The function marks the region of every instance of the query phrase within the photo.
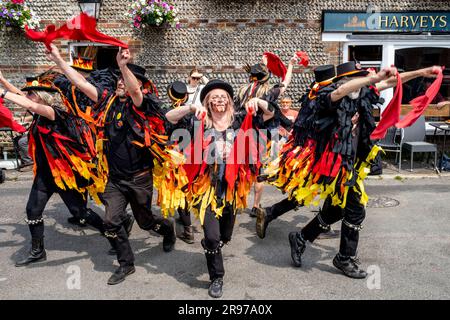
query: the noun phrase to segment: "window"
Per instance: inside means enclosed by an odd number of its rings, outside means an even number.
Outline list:
[[[445,66],[443,83],[438,94],[432,103],[442,105],[447,103],[448,101],[450,105],[450,48],[425,47],[416,47],[396,50],[395,57],[395,64],[400,72],[410,71],[435,65]],[[414,98],[424,93],[428,87],[433,81],[433,79],[427,79],[420,77],[403,84],[403,104],[407,104]]]
[[[368,68],[370,67],[374,68],[378,71],[380,68],[382,60],[383,49],[383,45],[350,45],[348,48],[348,54],[347,61],[351,61],[355,60],[359,62],[363,68]]]

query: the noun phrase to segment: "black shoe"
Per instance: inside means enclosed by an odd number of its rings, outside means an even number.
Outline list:
[[[304,252],[306,247],[306,243],[304,239],[302,237],[300,232],[293,232],[289,233],[289,241],[291,249],[291,257],[295,266],[297,267],[301,267],[302,263],[301,257]]]
[[[208,293],[212,298],[218,298],[222,297],[223,291],[223,279],[221,278],[217,278],[212,281],[211,282],[209,286]]]
[[[129,237],[134,223],[135,221],[135,219],[133,215],[128,215],[128,219],[124,221],[123,225],[126,231],[128,237]]]
[[[124,281],[127,276],[134,273],[135,271],[135,267],[133,266],[128,266],[124,267],[120,266],[112,275],[108,280],[108,285],[115,285]]]
[[[340,238],[340,232],[341,231],[337,230],[330,229],[330,231],[323,233],[322,233],[316,238],[319,239],[333,239]]]
[[[353,257],[346,257],[342,256],[338,253],[333,260],[333,265],[340,270],[347,276],[351,278],[358,279],[363,279],[367,277],[367,273],[363,270],[359,270],[358,264],[360,264],[359,260]]]
[[[69,217],[67,220],[68,223],[74,225],[81,227],[87,227],[87,225],[85,221],[80,219],[81,218],[75,217]]]
[[[15,264],[16,267],[20,267],[39,262],[47,260],[46,259],[46,252],[44,248],[44,246],[43,239],[32,239],[32,247],[30,251],[28,256],[25,259],[17,261]]]
[[[176,240],[176,235],[173,224],[171,221],[167,220],[168,223],[166,232],[163,238],[163,249],[165,252],[169,252],[173,250],[175,246]]]
[[[181,240],[189,244],[193,244],[194,242],[194,234],[193,227],[192,225],[190,226],[184,226],[184,228],[183,232],[179,235],[178,236]]]
[[[258,208],[257,207],[253,207],[249,213],[249,216],[253,218],[257,217],[257,212]]]
[[[269,216],[268,212],[271,208],[256,208],[257,213],[256,222],[256,231],[259,238],[264,239],[266,234],[266,230],[269,223],[272,221],[271,216]]]

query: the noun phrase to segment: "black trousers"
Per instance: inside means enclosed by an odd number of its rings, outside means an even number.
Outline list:
[[[204,238],[201,243],[205,251],[205,253],[210,280],[213,280],[217,278],[223,278],[225,273],[221,249],[224,244],[228,243],[231,239],[235,222],[236,216],[232,206],[227,206],[223,209],[223,213],[220,218],[216,218],[215,214],[209,206],[207,209],[205,215],[203,227],[204,233]]]
[[[76,191],[71,189],[63,190],[57,187],[50,173],[45,170],[38,171],[33,182],[32,188],[29,197],[26,208],[27,220],[32,237],[33,238],[43,238],[44,234],[44,227],[42,215],[46,205],[53,194],[58,193],[67,207],[70,213],[75,217],[86,220],[87,223],[93,226],[103,233],[104,231],[103,220],[96,213],[89,209],[87,209],[87,194],[83,195]]]
[[[180,219],[182,223],[185,227],[193,225],[192,224],[191,217],[189,209],[187,209],[187,202],[185,208],[186,209],[179,208],[177,209]]]
[[[272,220],[277,218],[282,215],[303,205],[300,205],[294,198],[290,200],[288,199],[290,198],[286,198],[275,204],[270,207],[269,212],[269,219]]]
[[[153,186],[153,178],[151,169],[131,177],[127,180],[117,178],[110,176],[104,192],[100,197],[105,207],[105,234],[111,244],[117,251],[117,257],[118,261],[121,266],[129,266],[134,265],[134,255],[129,242],[128,236],[124,227],[123,223],[127,220],[126,207],[130,204],[134,216],[140,228],[144,230],[153,230],[163,235],[168,234],[171,230],[171,226],[168,220],[154,216],[151,209]]]
[[[344,209],[338,206],[333,206],[330,196],[326,199],[322,209],[317,216],[310,221],[302,230],[302,237],[306,240],[312,242],[318,237],[320,233],[328,231],[331,225],[342,219],[341,233],[340,248],[339,253],[344,256],[356,256],[359,239],[359,232],[366,215],[365,208],[360,202],[360,195],[351,188],[350,188],[348,192],[346,205]]]

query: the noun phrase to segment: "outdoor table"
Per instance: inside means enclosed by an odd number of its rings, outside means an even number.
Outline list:
[[[450,123],[442,122],[429,122],[429,125],[435,128],[433,136],[434,141],[436,138],[437,130],[440,130],[444,132],[443,146],[441,152],[441,166],[446,146],[446,137],[448,132],[450,132]],[[442,167],[439,169],[442,170]]]
[[[15,154],[15,157],[17,165],[16,169],[19,170],[19,167],[18,152],[16,145],[14,142],[13,130],[10,128],[6,127],[2,127],[1,129],[0,127],[0,132],[9,132],[10,138],[11,136],[11,141],[12,141]]]

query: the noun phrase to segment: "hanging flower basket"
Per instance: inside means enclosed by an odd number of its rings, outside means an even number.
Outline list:
[[[170,26],[178,28],[180,27],[179,20],[177,16],[177,10],[176,6],[173,2],[158,0],[136,0],[132,3],[128,14],[133,28],[139,29],[143,29],[149,26],[163,27]]]
[[[13,29],[17,29],[24,30],[26,25],[27,26],[32,29],[38,28],[39,24],[39,19],[33,12],[25,3],[25,0],[0,0],[0,30],[8,31]]]

